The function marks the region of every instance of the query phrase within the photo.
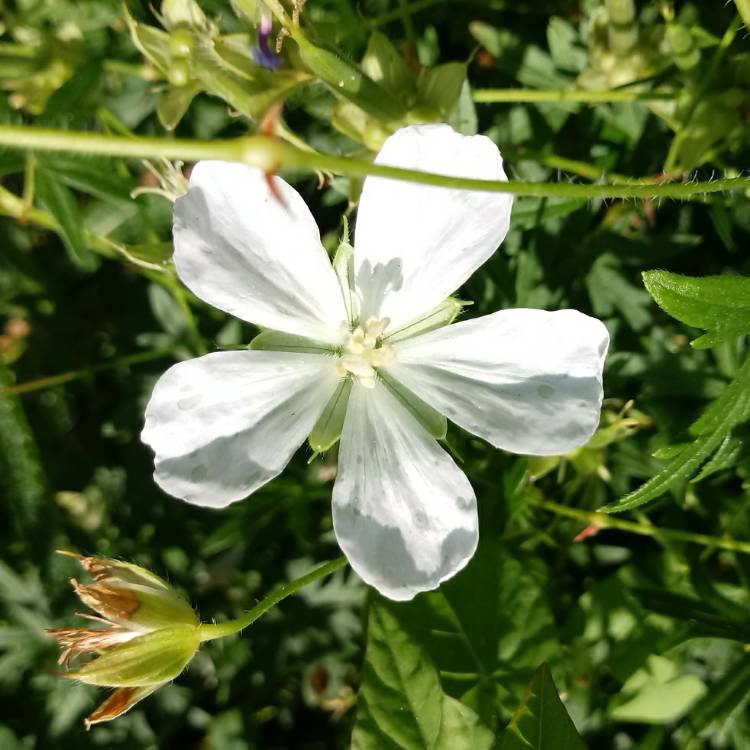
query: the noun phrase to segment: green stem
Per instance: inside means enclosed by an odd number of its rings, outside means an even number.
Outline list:
[[[122,366],[128,366],[168,356],[173,353],[173,348],[168,348],[154,351],[138,353],[120,358],[94,366],[45,377],[19,384],[0,387],[0,396],[15,396],[50,387],[61,385],[92,374]]]
[[[238,633],[286,598],[314,582],[331,574],[346,565],[347,561],[345,557],[341,556],[320,566],[303,576],[280,586],[250,610],[241,617],[218,624],[200,624],[201,641],[209,641]]]
[[[407,0],[399,0],[399,7],[401,12],[401,16],[406,36],[408,41],[412,46],[414,48],[416,48],[416,36],[414,26],[411,15],[412,12]]]
[[[495,89],[477,89],[472,92],[473,100],[478,103],[510,103],[515,102],[528,103],[559,102],[571,102],[588,104],[664,100],[675,98],[673,92],[659,90],[655,91],[648,91],[628,89],[619,89],[602,91],[571,89],[541,90],[522,88],[497,88]]]
[[[365,160],[303,151],[287,143],[265,136],[254,136],[224,141],[210,141],[148,137],[130,138],[109,134],[41,129],[31,127],[2,125],[0,129],[0,146],[22,149],[62,151],[73,153],[102,154],[134,158],[162,157],[190,161],[205,159],[221,159],[239,161],[272,173],[283,167],[311,172],[323,169],[348,177],[378,176],[399,180],[451,188],[506,193],[522,196],[581,198],[585,199],[666,198],[685,199],[691,196],[709,193],[750,189],[750,177],[725,178],[704,182],[677,183],[673,182],[656,183],[634,180],[626,185],[584,185],[580,184],[509,181],[496,181],[448,176],[375,164]]]
[[[562,505],[546,499],[530,500],[530,503],[558,515],[574,519],[599,529],[616,529],[627,532],[659,539],[691,543],[713,548],[737,552],[744,554],[750,554],[750,542],[739,541],[728,537],[721,537],[675,529],[667,529],[655,526],[649,523],[629,521],[618,518],[596,511],[587,511]]]

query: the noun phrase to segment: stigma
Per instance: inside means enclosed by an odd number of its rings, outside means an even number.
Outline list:
[[[366,388],[374,388],[377,377],[377,368],[390,366],[395,360],[395,354],[391,346],[382,342],[382,336],[390,321],[387,317],[380,319],[371,316],[364,326],[359,325],[352,329],[344,324],[342,332],[343,336],[343,343],[340,356],[337,360],[335,366],[337,375],[341,377],[354,376]]]

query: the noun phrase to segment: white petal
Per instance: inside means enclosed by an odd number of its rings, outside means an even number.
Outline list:
[[[371,391],[357,383],[353,386],[340,444],[338,474],[333,493],[333,518],[336,537],[354,570],[383,595],[395,600],[408,600],[421,591],[431,590],[463,568],[475,551],[478,539],[478,525],[475,495],[465,475],[438,444],[395,399],[379,381]]]
[[[487,316],[451,325],[394,345],[397,363],[388,371],[431,405],[466,430],[487,440],[498,448],[526,455],[561,455],[585,443],[598,426],[602,399],[602,369],[609,341],[607,329],[601,322],[574,310],[551,312],[529,309],[509,309]]]
[[[147,408],[142,440],[155,450],[155,480],[163,490],[196,505],[222,507],[245,497],[280,473],[311,430],[338,383],[332,358],[310,354],[256,351],[232,351],[214,353],[174,365],[158,381]]]
[[[356,279],[363,301],[361,319],[391,317],[390,331],[439,304],[469,278],[472,273],[488,259],[505,237],[509,226],[512,198],[509,194],[458,190],[379,178],[369,177],[365,180],[357,215],[355,250]],[[446,124],[404,127],[388,138],[376,159],[376,163],[454,176],[506,181],[501,156],[495,144],[485,136],[463,136]]]
[[[178,275],[195,294],[208,303],[233,315],[261,326],[327,341],[338,341],[340,323],[346,319],[343,298],[329,259],[320,241],[319,231],[309,209],[296,191],[279,177],[272,178],[284,205],[273,195],[262,171],[236,163],[202,161],[193,168],[188,193],[174,203],[174,259]]]

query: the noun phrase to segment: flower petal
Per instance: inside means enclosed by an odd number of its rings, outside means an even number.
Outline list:
[[[355,264],[357,284],[362,298],[361,319],[390,317],[392,330],[434,308],[459,287],[496,250],[508,231],[513,196],[507,194],[451,189],[374,177],[365,179],[357,216],[355,240]],[[485,136],[463,136],[446,124],[404,127],[388,138],[376,159],[376,163],[454,176],[506,180],[501,156],[495,144]]]
[[[379,381],[373,389],[365,389],[357,382],[353,386],[341,440],[338,473],[333,493],[333,521],[338,542],[356,572],[383,595],[395,600],[408,600],[421,591],[431,590],[463,568],[475,551],[478,539],[478,521],[475,495],[466,477],[449,456]]]
[[[327,254],[320,242],[319,231],[308,208],[298,193],[281,178],[270,177],[282,201],[274,195],[262,171],[241,164],[204,160],[193,168],[188,193],[174,202],[174,259],[178,275],[195,294],[208,303],[237,317],[268,328],[307,336],[328,342],[339,340],[338,328],[346,317],[342,294]]]
[[[573,310],[551,312],[529,309],[509,309],[487,316],[459,323],[395,344],[396,362],[389,372],[427,402],[466,430],[487,440],[498,448],[525,455],[561,455],[585,443],[598,426],[602,399],[602,369],[609,341],[607,329],[600,321]]]
[[[153,448],[156,454],[155,480],[163,490],[196,505],[223,507],[250,494],[281,472],[314,425],[338,383],[332,358],[310,354],[257,351],[233,351],[214,353],[174,365],[158,381],[147,408],[142,440]]]

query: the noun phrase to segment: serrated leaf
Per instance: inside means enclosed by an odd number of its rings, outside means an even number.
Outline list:
[[[726,438],[736,426],[750,419],[750,357],[748,357],[733,380],[722,393],[690,427],[689,432],[697,438],[686,446],[670,462],[667,466],[637,489],[619,500],[600,509],[608,513],[619,512],[639,507],[654,499],[681,482],[687,481],[697,473],[704,464],[720,447]]]
[[[587,750],[581,738],[560,699],[551,674],[546,664],[542,664],[536,671],[521,703],[500,739],[498,750]]]
[[[466,704],[494,729],[499,728],[502,718],[515,708],[540,660],[551,658],[559,649],[553,626],[553,620],[545,590],[549,572],[539,559],[519,552],[512,556],[496,540],[481,540],[477,551],[466,569],[435,591],[421,595],[410,603],[388,605],[401,626],[415,638],[437,666],[445,692]]]
[[[494,740],[492,733],[480,723],[477,714],[443,692],[436,666],[417,640],[402,628],[387,604],[378,600],[370,609],[367,651],[362,684],[358,698],[358,712],[351,745],[353,750],[489,750]]]
[[[84,241],[82,219],[75,197],[68,187],[59,179],[55,173],[38,167],[35,176],[35,185],[36,195],[40,203],[54,218],[58,226],[58,232],[67,250],[71,261],[81,269],[91,271],[97,267],[96,258],[87,248]]]
[[[674,318],[688,325],[707,330],[708,334],[692,341],[695,348],[708,348],[723,342],[733,340],[740,335],[750,332],[750,277],[728,275],[695,278],[662,271],[648,271],[643,274],[644,285],[658,305]]]

